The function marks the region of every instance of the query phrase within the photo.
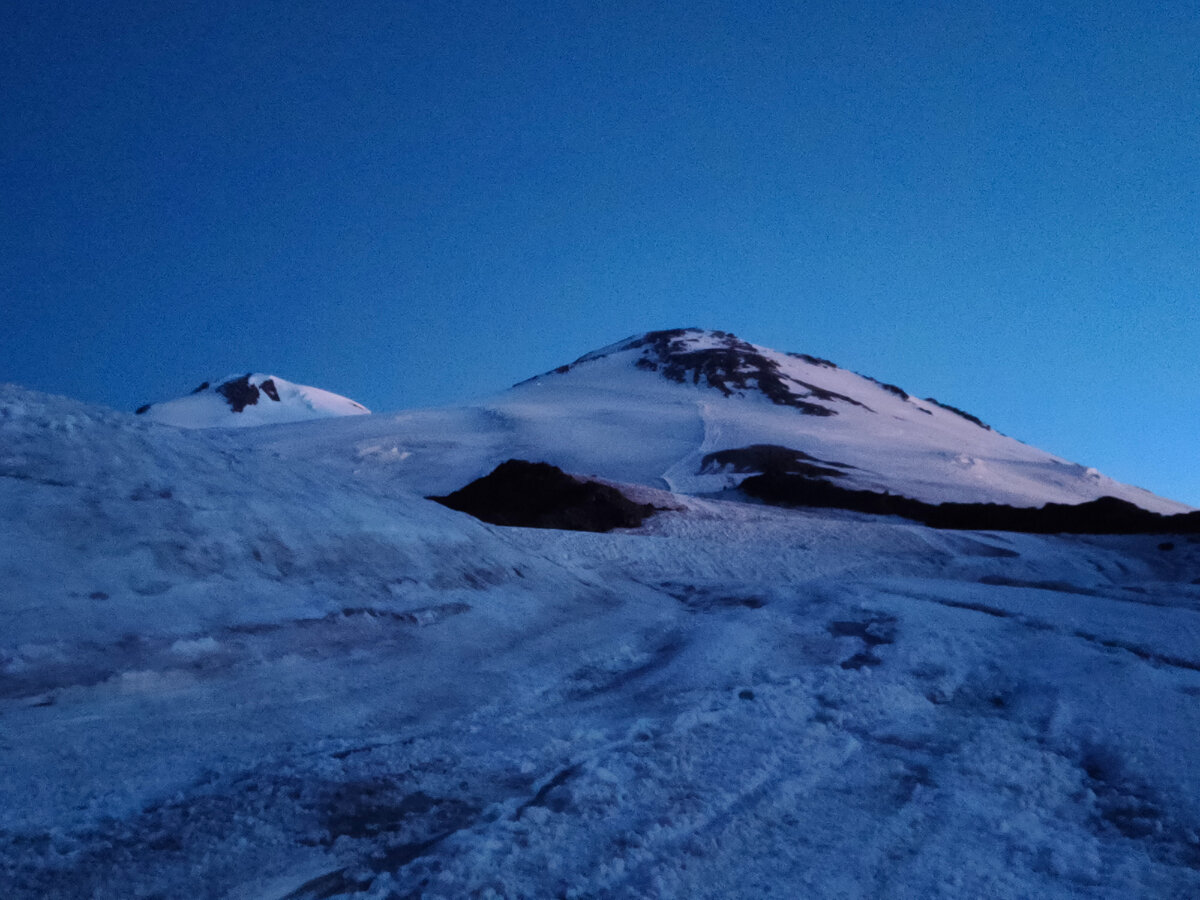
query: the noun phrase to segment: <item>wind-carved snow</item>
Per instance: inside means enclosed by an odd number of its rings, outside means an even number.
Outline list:
[[[1093,478],[958,417],[825,364],[777,355],[808,382],[859,400],[821,418],[747,392],[741,397],[636,368],[637,352],[612,351],[473,407],[301,423],[269,429],[187,431],[14,388],[0,387],[0,876],[6,897],[388,898],[398,897],[1200,897],[1200,770],[1193,764],[1200,717],[1200,543],[1184,536],[1070,537],[944,531],[850,513],[788,510],[662,491],[665,477],[689,491],[723,490],[753,458],[845,465],[843,479],[917,488],[953,471],[948,492],[972,489],[965,471],[991,470],[975,490],[1037,497]],[[634,501],[666,508],[635,531],[598,534],[490,527],[424,498],[456,489],[509,457],[534,455],[574,472],[615,478]],[[900,464],[853,431],[890,422]],[[905,457],[936,464],[922,479],[906,474]]]

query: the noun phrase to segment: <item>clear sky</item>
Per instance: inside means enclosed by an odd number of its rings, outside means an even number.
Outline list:
[[[379,411],[478,397],[648,328],[692,326],[729,330],[754,343],[812,354],[969,410],[1008,434],[1133,483],[1200,506],[1200,18],[1193,3],[917,2],[356,2],[5,0],[0,22],[0,379],[125,409],[179,395],[210,377],[255,369],[343,393]]]

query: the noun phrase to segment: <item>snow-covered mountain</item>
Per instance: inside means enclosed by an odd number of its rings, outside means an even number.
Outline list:
[[[674,435],[691,445],[688,452],[673,459],[653,460],[663,485],[677,492],[702,493],[733,485],[757,468],[750,458],[742,466],[733,450],[758,445],[780,446],[806,453],[813,463],[838,470],[824,475],[848,487],[889,491],[925,501],[977,501],[1039,506],[1047,502],[1076,503],[1109,494],[1155,511],[1177,512],[1186,508],[1006,437],[968,413],[932,399],[921,400],[892,385],[856,374],[820,358],[759,347],[722,332],[685,329],[646,334],[586,355],[570,365],[527,382],[498,406],[513,416],[541,420],[549,409],[558,434],[565,418],[578,428],[597,420],[614,432],[623,425],[630,435]],[[650,463],[636,439],[627,442],[628,454]],[[571,460],[574,470],[593,471],[585,459]]]
[[[1020,506],[1083,502],[1110,495],[1155,512],[1176,513],[1189,507],[1125,484],[999,433],[969,414],[838,367],[827,360],[755,346],[726,333],[687,329],[649,333],[614,344],[469,407],[407,412],[342,423],[317,435],[273,432],[253,439],[313,457],[349,462],[362,474],[400,480],[422,493],[448,493],[512,457],[551,462],[567,471],[695,495],[723,491],[762,468],[762,446],[792,453],[822,471],[819,476],[850,488],[889,492],[926,501],[996,502]]]
[[[355,401],[318,388],[293,383],[272,375],[257,373],[231,375],[216,382],[205,381],[188,395],[171,400],[142,406],[136,412],[152,421],[184,428],[241,427],[288,423],[336,417],[369,414],[370,410]]]
[[[633,338],[475,405],[250,428],[185,429],[0,384],[0,892],[6,898],[300,898],[655,897],[1188,898],[1200,896],[1200,541],[1188,535],[1066,536],[937,530],[896,518],[749,504],[727,485],[771,466],[919,496],[1043,500],[1128,491],[954,414],[819,361],[754,348],[726,335],[690,331]],[[509,457],[550,461],[578,474],[601,473],[650,515],[638,528],[592,533],[489,525],[426,498],[454,491]],[[1127,492],[1166,512],[1180,505]]]

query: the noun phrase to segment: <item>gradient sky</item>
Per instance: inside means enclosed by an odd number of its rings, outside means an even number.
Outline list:
[[[1192,3],[916,2],[322,2],[5,0],[0,22],[0,379],[125,409],[179,395],[212,376],[255,370],[338,391],[381,411],[474,398],[571,360],[585,351],[652,328],[692,326],[729,330],[754,343],[812,354],[969,410],[1010,435],[1159,493],[1200,505],[1200,297],[1200,16]]]

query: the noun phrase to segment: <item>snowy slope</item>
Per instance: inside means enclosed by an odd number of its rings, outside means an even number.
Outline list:
[[[674,392],[673,406],[690,407],[700,440],[659,474],[672,490],[698,494],[734,484],[745,476],[729,471],[704,471],[703,457],[716,451],[767,443],[803,451],[822,461],[850,466],[838,482],[848,487],[890,491],[926,501],[986,501],[1038,506],[1046,502],[1076,503],[1109,494],[1157,511],[1182,511],[1184,507],[1006,437],[959,410],[908,395],[900,389],[856,374],[816,357],[784,353],[753,345],[727,334],[690,329],[649,334],[588,355],[566,369],[536,378],[518,388],[504,410],[529,410],[530,418],[539,418],[537,407],[565,407],[573,418],[612,419],[620,415],[621,395],[655,398],[650,410],[629,416],[640,419],[629,431],[629,443],[636,449],[639,435],[667,429],[654,423],[663,385]]]
[[[1200,896],[1200,711],[1200,544],[1177,538],[1075,538],[947,532],[849,514],[792,511],[639,491],[673,508],[634,533],[600,535],[490,527],[424,499],[393,473],[424,458],[383,442],[342,459],[346,439],[367,423],[339,420],[290,426],[260,447],[245,430],[183,431],[15,388],[0,388],[0,855],[4,897],[115,898],[669,897],[1176,898]],[[429,481],[534,433],[491,408],[392,420],[443,453]]]
[[[231,375],[215,383],[204,382],[189,395],[172,400],[143,406],[137,412],[151,421],[185,428],[244,427],[369,414],[370,410],[352,400],[318,388],[293,383],[272,375],[250,373],[245,375]]]
[[[750,473],[704,463],[709,454],[761,444],[791,448],[842,470],[837,482],[851,488],[888,491],[926,501],[998,502],[1021,506],[1084,502],[1109,494],[1162,514],[1186,511],[1185,505],[1115,481],[1090,468],[1064,460],[999,433],[960,412],[840,368],[824,360],[761,348],[720,332],[685,330],[653,333],[607,347],[474,406],[440,410],[422,410],[341,423],[315,434],[310,429],[247,436],[254,444],[354,468],[363,479],[398,480],[423,494],[450,492],[512,457],[549,461],[569,471],[693,494],[707,494],[734,486]]]

